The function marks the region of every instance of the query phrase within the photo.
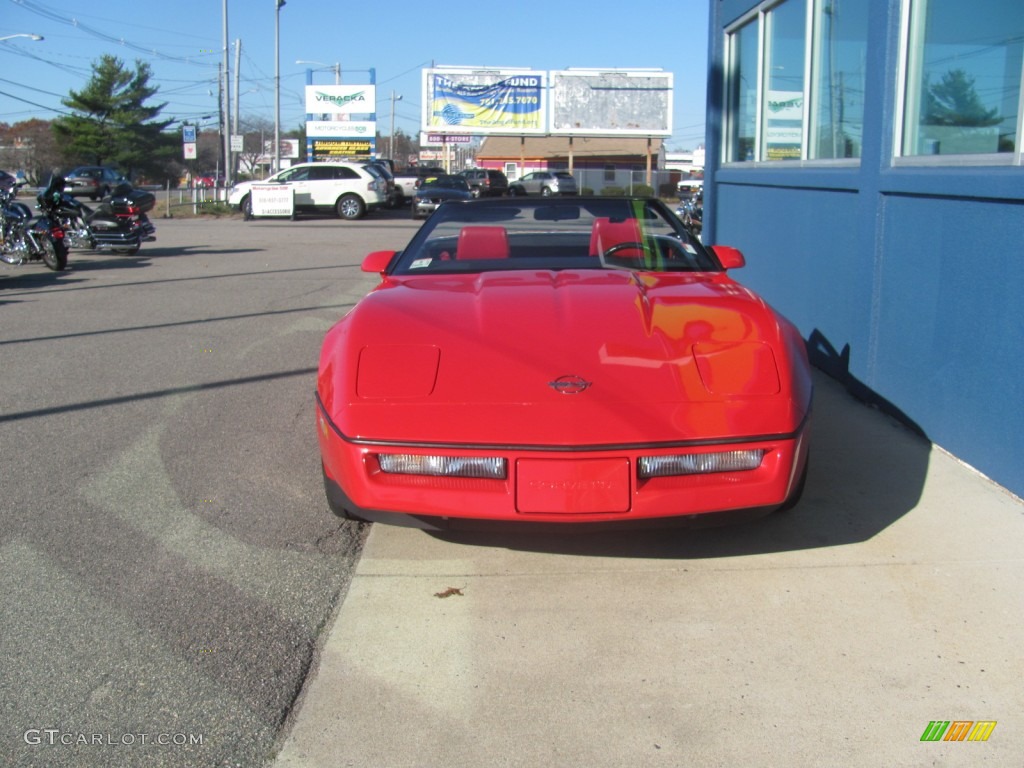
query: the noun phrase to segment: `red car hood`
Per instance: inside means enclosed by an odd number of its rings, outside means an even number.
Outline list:
[[[721,273],[639,273],[605,270],[578,270],[389,277],[326,335],[317,392],[339,431],[349,438],[450,443],[537,445],[615,445],[786,434],[794,430],[809,409],[810,383],[803,343],[797,331],[754,294]]]

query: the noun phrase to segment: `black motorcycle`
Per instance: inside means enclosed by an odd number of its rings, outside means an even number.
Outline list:
[[[64,270],[67,264],[68,249],[59,220],[45,209],[41,215],[35,216],[28,206],[16,199],[18,190],[27,182],[19,182],[12,185],[0,187],[0,260],[15,265],[30,261],[42,260],[49,269],[56,271]]]
[[[156,229],[145,213],[155,206],[155,197],[152,193],[134,188],[129,184],[119,184],[94,210],[64,191],[65,179],[60,176],[53,176],[40,198],[46,198],[48,204],[55,206],[55,215],[64,228],[70,246],[134,254],[138,252],[143,242],[154,241]]]

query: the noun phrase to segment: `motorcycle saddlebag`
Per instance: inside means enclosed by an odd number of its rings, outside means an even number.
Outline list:
[[[133,189],[125,197],[130,205],[134,205],[143,213],[150,211],[155,207],[156,199],[155,195],[151,192],[139,189]],[[113,206],[116,212],[122,200],[115,197],[113,201]]]

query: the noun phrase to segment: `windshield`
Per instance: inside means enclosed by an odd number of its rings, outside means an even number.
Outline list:
[[[416,274],[507,270],[622,269],[640,271],[720,271],[720,264],[660,201],[647,198],[563,198],[513,199],[505,198],[446,203],[427,221],[392,266],[391,274]]]

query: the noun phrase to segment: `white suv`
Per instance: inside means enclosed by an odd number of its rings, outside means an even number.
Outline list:
[[[233,186],[229,192],[228,203],[239,208],[248,219],[252,214],[250,192],[253,184],[287,184],[294,190],[294,206],[296,211],[334,211],[340,218],[352,220],[360,218],[368,211],[382,206],[386,200],[386,181],[367,171],[362,164],[347,162],[314,162],[294,165],[279,172],[264,180],[242,182]]]

